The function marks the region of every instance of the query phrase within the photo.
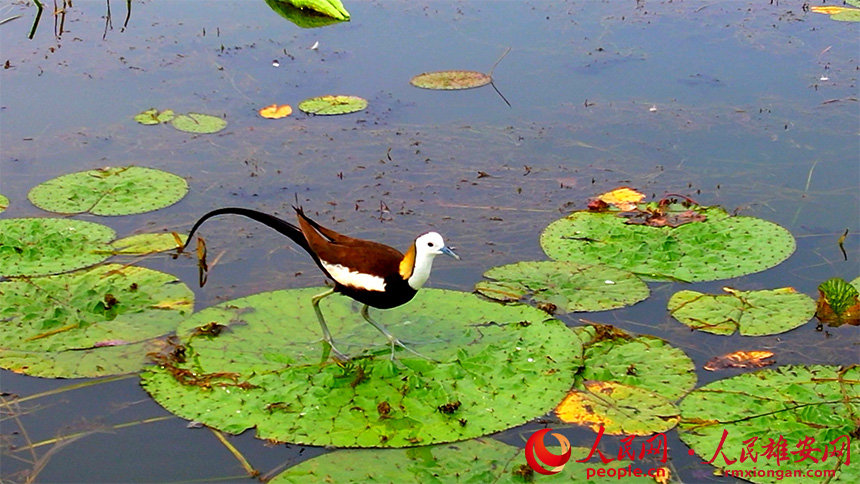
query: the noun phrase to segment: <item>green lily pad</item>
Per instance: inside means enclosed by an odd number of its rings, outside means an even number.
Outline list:
[[[351,449],[332,452],[305,461],[281,473],[270,482],[274,484],[288,483],[327,482],[353,483],[362,482],[385,482],[422,484],[440,482],[471,482],[514,483],[531,482],[536,476],[526,463],[525,455],[522,449],[491,439],[480,439],[450,444],[402,449]],[[571,447],[571,458],[553,479],[583,483],[583,477],[599,469],[613,470],[611,477],[591,478],[587,482],[618,482],[617,471],[626,467],[624,461],[615,461],[604,465],[600,461],[576,462],[588,457],[591,449],[583,447]],[[625,476],[624,482],[653,483],[653,478]],[[546,446],[552,452],[558,452],[554,447]]]
[[[365,99],[356,96],[340,95],[325,95],[304,100],[298,106],[299,109],[308,114],[321,115],[333,115],[346,114],[361,111],[367,107],[368,103]]]
[[[88,270],[46,277],[13,279],[0,283],[0,367],[34,376],[71,378],[100,376],[138,371],[147,360],[146,354],[158,348],[159,344],[151,340],[173,331],[178,323],[192,313],[194,295],[190,289],[171,275],[140,267],[109,264]]]
[[[627,270],[648,278],[688,281],[707,281],[736,277],[768,269],[785,260],[795,249],[794,239],[788,231],[776,224],[753,217],[731,216],[718,207],[702,208],[694,209],[707,217],[706,221],[689,223],[675,227],[626,224],[625,219],[612,212],[576,212],[549,225],[540,236],[540,244],[551,259],[593,264],[603,264]]]
[[[690,393],[680,404],[683,419],[679,425],[679,437],[705,461],[728,472],[758,470],[750,474],[742,473],[737,476],[752,482],[802,483],[807,482],[860,482],[860,466],[843,462],[831,452],[844,443],[843,459],[847,457],[848,447],[853,460],[860,452],[860,440],[856,439],[857,417],[860,413],[860,367],[814,366],[787,366],[744,374],[711,383]],[[835,476],[826,480],[817,480],[822,474],[813,474],[817,481],[811,481],[804,471],[816,471],[835,469]],[[788,470],[802,470],[804,477],[787,476],[778,482],[772,474]],[[780,445],[787,451],[778,457],[766,448],[777,451]],[[810,458],[804,458],[803,448],[816,449],[809,453]],[[830,454],[827,459],[821,460],[826,445]]]
[[[350,14],[344,7],[340,0],[266,0],[266,3],[277,12],[282,13],[280,12],[290,6],[300,10],[304,10],[313,12],[341,21],[349,20]],[[272,4],[280,4],[277,7]],[[291,18],[284,16],[291,20]]]
[[[343,367],[330,362],[321,363],[322,347],[320,329],[310,299],[325,288],[310,288],[258,294],[223,303],[195,314],[177,328],[185,358],[165,357],[142,376],[142,385],[167,411],[230,433],[239,433],[254,427],[259,438],[292,443],[344,447],[402,447],[468,439],[519,425],[552,409],[570,387],[572,373],[579,365],[581,352],[578,338],[558,320],[545,320],[546,314],[526,306],[506,306],[482,300],[473,294],[433,289],[422,290],[411,303],[391,310],[371,312],[371,316],[424,355],[438,361],[432,362],[401,351],[396,362],[390,362],[388,341],[359,316],[355,302],[343,296],[328,297],[320,304],[339,349],[354,353],[364,348],[364,354]]]
[[[317,28],[341,22],[348,19],[340,19],[319,13],[313,10],[303,9],[296,7],[284,0],[264,0],[267,5],[280,16],[288,20],[301,28]]]
[[[115,236],[115,232],[107,226],[90,222],[58,218],[20,218],[0,220],[0,275],[9,277],[25,275],[32,276],[65,272],[93,265],[106,259],[109,255],[109,243]]]
[[[583,345],[583,368],[577,373],[577,382],[585,380],[615,382],[644,389],[662,396],[670,401],[675,401],[694,388],[697,380],[694,362],[680,349],[672,346],[662,339],[647,335],[633,336],[611,326],[599,325],[574,328]]]
[[[9,205],[9,199],[1,194],[0,195],[0,213],[1,213],[6,210],[6,209]]]
[[[172,205],[184,197],[188,190],[187,182],[177,175],[156,169],[133,166],[109,167],[68,174],[49,180],[38,185],[29,192],[28,197],[33,204],[44,210],[67,214],[88,212],[97,215],[110,216],[136,214],[157,210]]]
[[[155,108],[151,108],[140,113],[134,116],[134,120],[140,124],[147,125],[155,125],[170,122],[175,116],[174,112],[170,110],[159,111]]]
[[[186,240],[186,235],[178,235],[179,239],[178,243],[173,233],[143,233],[119,239],[111,243],[114,254],[125,255],[144,255],[177,249],[182,247]]]
[[[771,290],[749,291],[739,291],[724,287],[727,294],[715,295],[686,290],[675,293],[668,302],[667,307],[674,318],[694,329],[716,334],[729,335],[736,331],[745,336],[757,336],[777,334],[785,332],[800,326],[807,322],[814,316],[816,308],[815,301],[790,287]]]
[[[589,381],[581,382],[580,388],[572,390],[557,408],[556,413],[563,422],[587,426],[597,433],[602,426],[605,433],[612,435],[646,435],[668,431],[679,422],[679,409],[664,397],[645,389],[607,381]]]
[[[175,129],[186,132],[198,134],[210,134],[218,132],[224,129],[227,125],[227,121],[219,117],[205,114],[195,113],[190,113],[175,116],[170,123]]]
[[[491,76],[487,74],[475,71],[463,70],[449,70],[424,73],[415,76],[409,81],[412,85],[420,88],[438,90],[456,90],[480,87],[489,84],[492,80]]]
[[[505,302],[517,302],[525,299],[533,301],[537,306],[550,312],[601,311],[632,305],[648,297],[649,289],[643,281],[630,272],[602,265],[592,265],[553,261],[530,261],[495,267],[484,273],[484,277],[492,280],[478,282],[475,287],[477,292],[489,298]]]

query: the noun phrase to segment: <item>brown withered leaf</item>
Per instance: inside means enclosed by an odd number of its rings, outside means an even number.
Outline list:
[[[776,361],[771,359],[775,353],[768,351],[737,351],[737,352],[715,357],[710,360],[704,365],[704,369],[710,371],[714,371],[731,368],[758,368],[772,365]]]

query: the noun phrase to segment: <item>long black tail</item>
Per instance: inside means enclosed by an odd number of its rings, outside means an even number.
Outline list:
[[[226,207],[211,211],[202,216],[193,226],[189,233],[183,250],[187,247],[198,228],[207,220],[213,217],[224,214],[234,214],[243,216],[252,219],[269,227],[288,237],[310,254],[312,253],[307,241],[299,228],[295,225],[269,214],[250,209],[235,207]]]

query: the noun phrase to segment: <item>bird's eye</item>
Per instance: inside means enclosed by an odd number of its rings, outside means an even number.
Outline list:
[[[434,243],[432,242],[428,242],[428,247],[434,247]]]

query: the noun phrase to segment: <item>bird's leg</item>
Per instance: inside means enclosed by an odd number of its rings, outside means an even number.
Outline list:
[[[386,336],[391,346],[391,360],[394,360],[395,349],[395,345],[399,346],[404,349],[422,358],[432,361],[437,361],[427,357],[407,346],[392,334],[386,330],[384,326],[374,321],[369,315],[369,306],[365,304],[360,311],[362,317],[379,331]]]
[[[312,306],[315,312],[322,330],[324,340],[328,345],[335,359],[345,362],[349,360],[348,356],[337,349],[334,344],[333,339],[319,307],[319,302],[324,298],[334,293],[334,289],[333,288],[312,297]]]

